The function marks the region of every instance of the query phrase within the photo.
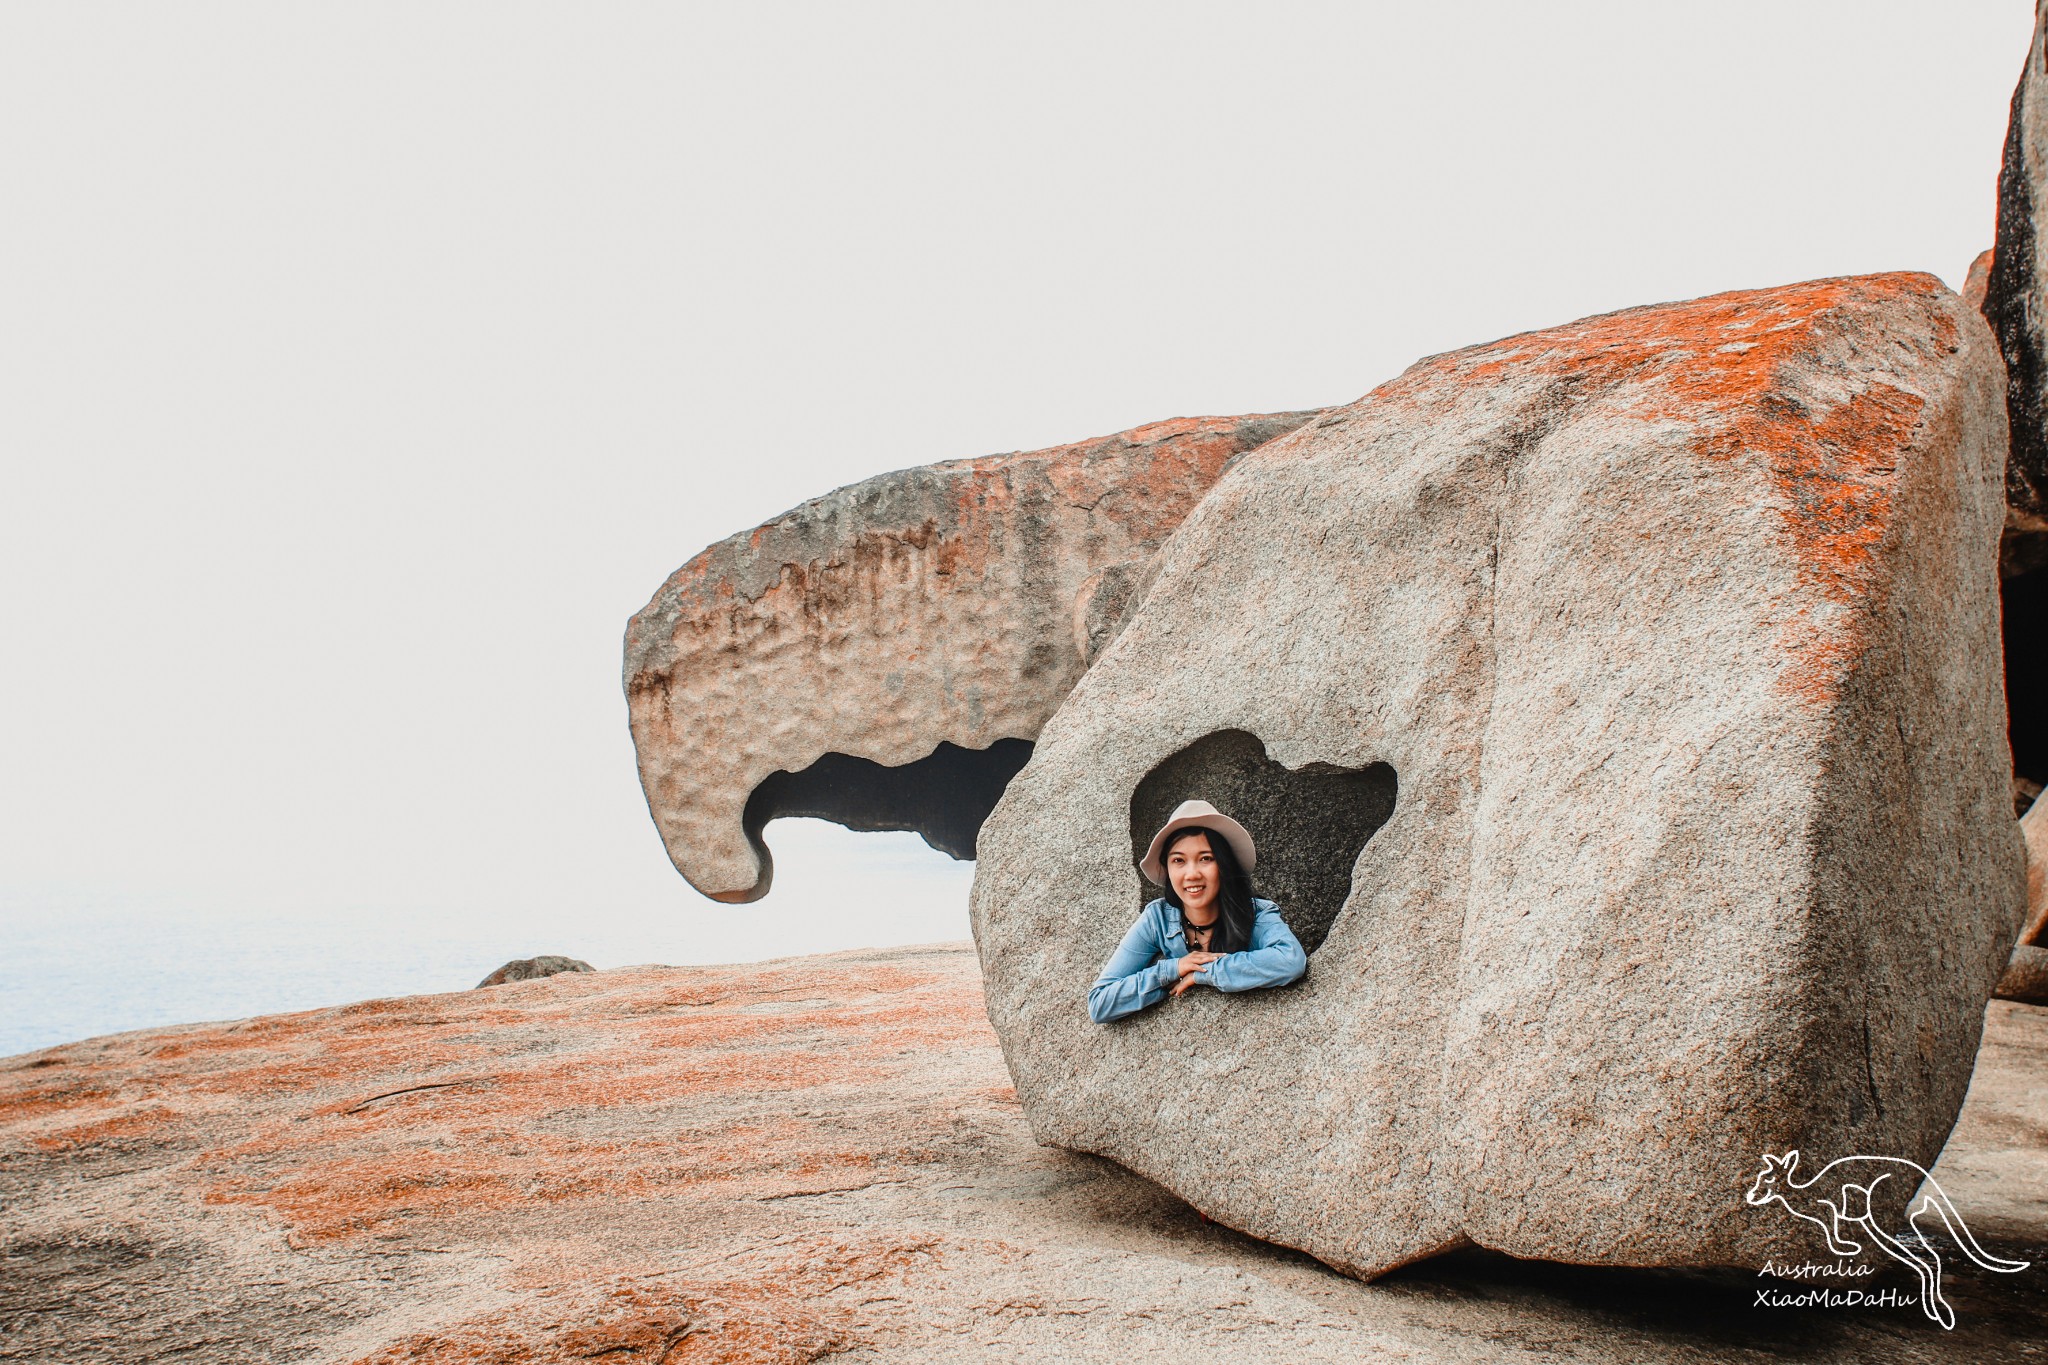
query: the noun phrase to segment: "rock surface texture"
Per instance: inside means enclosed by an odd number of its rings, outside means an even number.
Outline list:
[[[1930,275],[1900,274],[1823,281],[1615,313],[1425,360],[1372,394],[1250,454],[1222,479],[1162,550],[1152,591],[1056,714],[984,827],[971,910],[994,1022],[1031,1126],[1043,1141],[1111,1157],[1234,1227],[1368,1277],[1468,1242],[1521,1256],[1598,1265],[1749,1265],[1808,1252],[1809,1227],[1741,1201],[1764,1150],[1935,1158],[1961,1104],[1985,1004],[2021,927],[2024,863],[2011,803],[2000,677],[1997,564],[2005,426],[1997,351],[1983,320]],[[1255,735],[1268,761],[1305,774],[1391,768],[1392,809],[1349,862],[1349,893],[1297,986],[1230,997],[1203,988],[1106,1027],[1090,1023],[1083,997],[1144,895],[1131,857],[1133,797],[1168,762],[1193,798],[1243,782],[1243,759],[1189,760],[1224,731]],[[1259,840],[1299,845],[1324,822],[1270,802]]]
[[[1959,1259],[1946,1290],[1960,1321],[1945,1334],[1915,1310],[1755,1307],[1760,1286],[1793,1294],[1812,1285],[1726,1272],[1584,1270],[1460,1252],[1366,1284],[1200,1219],[1183,1201],[1103,1160],[1035,1145],[1004,1073],[971,949],[961,944],[710,968],[636,967],[243,1020],[123,1033],[0,1060],[0,1360],[78,1365],[393,1365],[404,1361],[493,1365],[701,1365],[705,1362],[1148,1361],[1662,1365],[1702,1361],[2026,1362],[2048,1330],[2039,1276],[1979,1274]],[[1968,1106],[1936,1174],[1992,1253],[2025,1258],[2047,1242],[2048,1011],[1994,1004]],[[1912,1286],[1884,1264],[1859,1288]]]
[[[2048,948],[2042,945],[2048,934],[2048,802],[2036,799],[2019,822],[2026,853],[2026,916],[2010,961],[1994,992],[2001,998],[2033,1004],[2048,1004]]]
[[[530,958],[509,961],[488,975],[478,985],[477,989],[518,981],[535,979],[563,972],[588,972],[595,970],[586,962],[561,955],[543,955]]]
[[[2012,102],[1998,188],[1998,222],[1983,309],[1997,335],[2007,370],[2006,395],[2011,430],[2006,492],[2016,526],[2033,531],[2048,530],[2048,247],[2043,235],[2048,229],[2048,0],[2037,0],[2035,32]]]
[[[1165,421],[1078,445],[911,468],[846,487],[705,550],[675,573],[627,627],[624,679],[643,789],[674,866],[701,892],[724,901],[752,901],[767,892],[773,870],[759,829],[776,815],[820,815],[859,828],[913,828],[956,857],[973,857],[973,836],[1040,729],[1142,591],[1155,550],[1235,457],[1315,416],[1303,413]]]

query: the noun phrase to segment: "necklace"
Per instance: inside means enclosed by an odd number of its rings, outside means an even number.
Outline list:
[[[1183,917],[1182,924],[1184,934],[1191,946],[1199,950],[1206,951],[1216,924],[1214,919],[1207,925],[1197,925]]]

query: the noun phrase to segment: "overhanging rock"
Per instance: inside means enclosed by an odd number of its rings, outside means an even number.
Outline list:
[[[1113,1157],[1231,1225],[1367,1276],[1469,1241],[1523,1256],[1621,1265],[1734,1264],[1818,1255],[1811,1225],[1742,1201],[1764,1151],[1934,1159],[1962,1103],[1987,999],[2011,948],[2024,903],[2022,840],[2012,818],[2000,677],[1997,566],[2005,443],[2001,363],[1985,322],[1929,275],[1839,279],[1626,311],[1424,360],[1383,388],[1252,453],[1223,477],[1162,550],[1151,592],[1060,707],[981,831],[972,912],[992,1017],[1025,1110],[1040,1140]],[[1258,839],[1275,848],[1328,837],[1349,887],[1302,984],[1232,997],[1201,989],[1106,1027],[1089,1022],[1084,996],[1143,894],[1132,860],[1133,804],[1211,795],[1250,773],[1264,784]],[[1279,791],[1285,774],[1378,774],[1373,819],[1345,824]],[[1146,778],[1169,762],[1186,790],[1155,792]]]
[[[1143,591],[1155,550],[1234,458],[1315,416],[1301,413],[1169,420],[1077,445],[904,469],[843,488],[706,549],[674,573],[626,629],[624,684],[643,789],[673,864],[695,888],[721,901],[751,902],[768,892],[772,870],[761,827],[779,815],[820,815],[860,829],[912,829],[954,857],[971,858],[980,822],[1029,751],[1029,743]]]

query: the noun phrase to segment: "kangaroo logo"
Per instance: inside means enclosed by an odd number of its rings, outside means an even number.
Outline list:
[[[1913,1161],[1893,1157],[1854,1155],[1831,1161],[1803,1182],[1793,1178],[1801,1154],[1794,1148],[1780,1157],[1763,1154],[1763,1166],[1745,1197],[1747,1205],[1758,1206],[1776,1200],[1797,1218],[1819,1225],[1831,1254],[1847,1258],[1861,1253],[1862,1245],[1848,1236],[1850,1225],[1857,1225],[1881,1250],[1914,1271],[1921,1285],[1920,1301],[1924,1314],[1948,1330],[1954,1327],[1954,1310],[1940,1293],[1943,1262],[1916,1220],[1931,1210],[1938,1213],[1952,1240],[1977,1266],[2008,1274],[2027,1269],[2030,1263],[1991,1257],[1979,1245],[1950,1200],[1926,1170]],[[1925,1191],[1906,1218],[1912,1237],[1894,1236],[1880,1227],[1872,1211],[1872,1193],[1885,1181],[1911,1173],[1914,1189],[1924,1184]]]

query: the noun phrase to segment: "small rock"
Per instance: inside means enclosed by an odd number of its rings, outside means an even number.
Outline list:
[[[2009,963],[1997,986],[1995,994],[1998,998],[2032,1005],[2048,1005],[2048,949],[2023,944],[2015,948]]]
[[[2030,810],[2044,789],[2041,784],[2023,776],[2016,774],[2012,778],[2015,812],[2016,818],[2023,818]]]
[[[543,955],[531,958],[509,961],[482,980],[475,989],[513,982],[536,979],[564,972],[593,972],[593,968],[586,962],[560,955]]]

